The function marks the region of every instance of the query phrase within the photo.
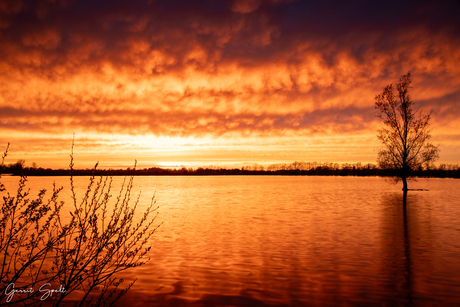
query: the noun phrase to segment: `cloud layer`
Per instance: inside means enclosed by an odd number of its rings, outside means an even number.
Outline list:
[[[385,86],[410,70],[413,77],[412,99],[420,105],[433,111],[433,135],[459,153],[458,137],[460,85],[460,5],[458,1],[393,1],[377,4],[367,1],[261,1],[97,1],[6,1],[0,1],[0,120],[1,142],[27,141],[26,133],[52,138],[66,138],[74,132],[94,140],[101,139],[101,135],[116,135],[134,145],[133,136],[211,139],[221,144],[223,140],[243,142],[250,137],[264,139],[266,145],[291,135],[315,137],[365,135],[375,133],[374,97]]]

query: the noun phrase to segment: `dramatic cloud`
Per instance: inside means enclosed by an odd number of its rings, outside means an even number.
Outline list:
[[[413,77],[412,99],[419,105],[433,112],[433,140],[441,145],[441,156],[445,161],[458,163],[460,149],[459,134],[460,42],[460,3],[456,1],[395,1],[376,3],[365,1],[216,1],[72,1],[14,1],[0,0],[0,142],[18,144],[18,155],[31,155],[25,148],[34,148],[39,155],[59,150],[44,145],[60,147],[75,132],[88,149],[85,153],[98,152],[102,158],[113,151],[112,145],[122,151],[133,158],[150,154],[154,148],[162,147],[162,159],[168,156],[167,152],[182,152],[181,161],[195,160],[194,156],[204,156],[211,162],[224,159],[240,162],[262,160],[257,162],[326,159],[330,161],[375,162],[375,130],[378,124],[373,106],[375,94],[410,70]],[[331,140],[333,146],[321,153],[320,139]],[[369,147],[362,148],[360,139],[367,139]],[[283,143],[293,145],[286,155]],[[191,145],[184,149],[184,139]],[[246,149],[245,144],[256,144]]]

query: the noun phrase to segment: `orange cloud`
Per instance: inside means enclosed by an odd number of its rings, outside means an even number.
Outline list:
[[[219,140],[223,139],[243,141],[251,137],[265,138],[264,149],[272,142],[278,142],[293,135],[315,137],[336,136],[341,142],[351,135],[373,135],[377,122],[374,112],[374,97],[383,87],[409,71],[413,74],[412,98],[423,107],[433,108],[433,134],[443,135],[438,141],[460,151],[455,142],[448,142],[448,135],[455,139],[457,134],[452,127],[457,126],[460,78],[459,26],[453,13],[458,4],[442,7],[429,4],[401,3],[398,12],[380,4],[360,3],[337,3],[341,8],[336,10],[323,3],[312,4],[299,1],[257,1],[203,3],[182,2],[179,6],[164,2],[139,1],[131,4],[120,2],[95,6],[88,1],[49,3],[45,1],[30,1],[23,5],[0,1],[0,36],[2,43],[0,56],[0,142],[13,141],[8,136],[24,133],[40,133],[40,139],[82,133],[89,139],[110,133],[130,141],[136,135],[155,138],[172,137]],[[18,140],[28,139],[23,134]],[[369,150],[368,157],[376,154]]]

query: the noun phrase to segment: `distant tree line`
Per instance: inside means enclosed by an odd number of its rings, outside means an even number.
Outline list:
[[[216,166],[193,168],[180,167],[173,169],[169,169],[156,167],[140,169],[73,169],[73,176],[104,176],[108,175],[119,176],[137,175],[140,176],[152,176],[197,175],[201,176],[206,175],[310,175],[333,176],[394,176],[397,170],[380,168],[375,164],[363,164],[359,162],[354,164],[348,163],[312,162],[300,162],[296,161],[291,163],[281,163],[264,166],[257,163],[239,168],[227,168]],[[18,160],[18,162],[4,166],[0,173],[16,175],[26,174],[28,176],[69,176],[69,169],[60,169],[42,168],[33,163],[31,167],[25,167],[25,160]],[[412,171],[411,176],[420,177],[441,177],[460,178],[460,164],[441,164],[438,166],[431,164],[427,164]]]

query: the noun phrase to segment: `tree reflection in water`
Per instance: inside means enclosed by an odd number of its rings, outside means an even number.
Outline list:
[[[432,231],[429,205],[420,201],[418,194],[407,193],[396,193],[384,196],[382,203],[383,212],[381,237],[382,263],[382,278],[385,278],[386,292],[394,293],[394,298],[387,298],[391,303],[408,306],[420,303],[427,300],[426,294],[433,291],[427,288],[429,276],[433,269],[432,259],[436,256],[433,253],[433,240],[435,235]]]

